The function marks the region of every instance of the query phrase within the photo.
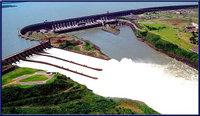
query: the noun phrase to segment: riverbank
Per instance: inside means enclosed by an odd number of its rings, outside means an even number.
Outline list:
[[[117,26],[113,25],[109,25],[107,24],[101,28],[103,29],[101,30],[108,32],[108,33],[112,33],[112,34],[116,35],[120,34],[120,30]]]
[[[161,49],[157,48],[152,44],[145,40],[140,37],[137,36],[138,40],[145,43],[146,44],[155,50],[165,54],[170,57],[175,58],[175,59],[184,63],[191,67],[196,68],[194,69],[198,70],[198,63],[192,61],[186,58],[184,58],[175,54],[165,51]]]
[[[150,47],[157,51],[167,55],[168,56],[176,59],[177,60],[182,62],[186,64],[191,67],[196,68],[194,69],[198,70],[198,64],[189,60],[185,58],[183,58],[174,54],[173,54],[169,52],[167,52],[163,50],[157,48],[148,42],[141,38],[137,36],[138,41],[144,42],[146,44]]]
[[[186,51],[185,50],[180,48],[175,44],[172,43],[168,41],[163,40],[161,36],[155,34],[147,31],[148,32],[146,32],[141,29],[134,23],[133,23],[129,20],[123,20],[125,19],[121,20],[122,24],[124,24],[128,26],[132,29],[139,41],[143,42],[155,50],[165,54],[170,57],[175,58],[175,59],[184,63],[191,67],[196,68],[194,69],[198,70],[198,61],[194,63],[194,59],[196,61],[196,58],[198,55],[194,55],[197,53],[190,53]],[[160,48],[157,48],[156,45],[158,44],[154,42],[158,42],[160,39],[160,44],[159,42]],[[184,56],[184,54],[188,54],[191,56]],[[148,37],[147,33],[148,34],[150,35],[148,36],[153,38],[149,38],[148,39],[147,35]],[[192,62],[191,58],[193,58],[193,60]],[[168,45],[168,47],[165,46]],[[176,54],[179,53],[179,55]],[[186,57],[188,58],[183,58]],[[151,44],[150,42],[151,40]]]
[[[109,60],[110,58],[101,52],[100,47],[99,47],[91,42],[86,40],[84,40],[73,35],[71,36],[66,33],[61,34],[53,33],[54,32],[49,33],[33,32],[28,32],[24,35],[22,35],[19,31],[19,36],[20,36],[26,39],[33,41],[38,41],[42,42],[44,41],[48,41],[49,38],[51,42],[51,44],[53,47],[62,49],[73,52],[78,53],[85,55],[106,60]]]

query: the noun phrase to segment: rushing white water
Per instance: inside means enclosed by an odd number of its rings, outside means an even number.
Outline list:
[[[68,68],[72,70],[76,70],[85,74],[92,76],[98,77],[98,79],[96,80],[76,74],[57,68],[43,64],[33,63],[32,62],[20,61],[15,64],[21,67],[27,67],[41,69],[49,71],[59,72],[68,76],[74,80],[80,83],[85,85],[95,93],[107,97],[114,97],[129,98],[135,100],[139,100],[145,103],[152,108],[157,111],[163,114],[198,114],[198,80],[197,82],[198,75],[191,75],[197,80],[186,80],[183,78],[178,78],[172,74],[168,74],[166,71],[166,67],[157,64],[145,63],[134,61],[130,59],[123,58],[120,62],[114,59],[107,61],[91,57],[62,50],[54,48],[46,50],[51,55],[55,56],[97,68],[102,68],[104,71],[97,71],[78,66],[49,57],[35,55],[28,59],[40,61],[47,62]],[[178,76],[184,76],[183,74]]]

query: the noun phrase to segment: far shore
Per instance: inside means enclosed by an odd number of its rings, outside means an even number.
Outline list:
[[[138,41],[144,42],[146,44],[155,50],[161,53],[163,53],[168,56],[172,58],[176,58],[175,59],[184,63],[191,67],[196,69],[197,71],[198,69],[198,64],[187,59],[176,55],[168,52],[166,52],[163,50],[155,48],[155,47],[148,42],[143,40],[141,37],[137,36],[136,36]],[[130,27],[132,30],[132,28],[137,29],[139,28],[135,25],[134,25],[131,23],[126,22],[125,25]],[[133,31],[134,33],[134,30]]]
[[[148,45],[148,46],[161,53],[163,53],[168,56],[176,59],[177,60],[182,62],[186,64],[191,67],[196,68],[194,69],[198,70],[198,64],[196,64],[196,63],[189,60],[185,58],[183,58],[174,54],[167,52],[166,52],[163,50],[158,49],[156,48],[152,45],[146,41],[145,42],[142,38],[138,37],[137,36],[137,40],[143,42]]]

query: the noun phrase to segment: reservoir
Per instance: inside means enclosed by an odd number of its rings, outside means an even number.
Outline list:
[[[18,34],[19,29],[20,29],[28,25],[39,23],[40,23],[46,20],[49,21],[59,20],[78,17],[91,15],[105,13],[108,11],[111,12],[134,9],[142,8],[159,6],[178,5],[187,5],[198,4],[195,2],[159,2],[156,4],[153,2],[100,2],[24,2],[20,3],[14,3],[10,5],[15,5],[18,7],[14,7],[2,8],[2,58],[4,58],[14,54],[35,45],[39,44],[38,42],[28,41],[19,37]],[[6,5],[3,2],[2,5]]]

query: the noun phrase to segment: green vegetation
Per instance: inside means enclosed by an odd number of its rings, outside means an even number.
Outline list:
[[[120,30],[116,27],[118,26],[113,25],[109,24],[111,25],[106,24],[102,29],[106,31],[114,34],[118,34]]]
[[[2,87],[2,113],[5,114],[158,114],[157,112],[147,106],[143,103],[136,101],[129,100],[130,102],[126,100],[121,99],[117,99],[105,98],[101,96],[95,94],[90,91],[83,85],[81,85],[67,77],[60,74],[58,74],[52,81],[45,84],[30,86],[31,87],[14,86]],[[127,102],[131,104],[131,107],[120,107]],[[139,113],[138,111],[139,108]]]
[[[142,30],[152,31],[151,32],[156,34],[162,36],[162,40],[163,39],[170,42],[175,44],[179,46],[180,47],[181,47],[186,50],[188,50],[193,47],[195,46],[191,44],[190,44],[183,40],[178,37],[177,33],[177,29],[172,27],[172,26],[166,24],[158,23],[160,22],[155,20],[152,24],[140,23],[138,23],[139,27],[142,27]]]
[[[146,104],[135,100],[125,99],[118,99],[117,97],[117,99],[120,103],[120,105],[118,105],[118,108],[124,108],[133,109],[134,111],[136,110],[138,111],[133,113],[137,114],[158,114],[158,112],[157,112],[151,108],[146,105]]]
[[[190,51],[188,51],[184,49],[183,49],[175,44],[172,43],[165,40],[159,35],[156,34],[149,31],[143,31],[135,30],[136,34],[138,34],[138,36],[142,37],[144,40],[148,42],[156,48],[159,49],[166,51],[164,52],[169,52],[182,57],[190,60],[196,63],[198,63],[198,54]]]
[[[10,64],[6,65],[2,65],[2,70],[4,70],[4,69],[12,67],[12,65]]]
[[[22,88],[29,88],[34,86],[36,85],[22,85],[18,84],[17,86],[20,86]],[[12,86],[13,86],[13,85],[12,84]]]
[[[76,46],[74,47],[75,51],[80,51],[80,48]]]
[[[27,78],[20,80],[20,82],[25,82],[38,81],[43,81],[48,79],[49,78],[43,75],[33,75],[35,76],[31,76]]]
[[[163,17],[172,18],[173,16],[166,14],[160,14],[159,12],[155,11],[151,12],[146,12],[145,14],[147,19],[151,19],[150,20],[154,18],[155,17],[160,17],[158,18]]]
[[[137,26],[141,28],[141,31],[133,29],[134,30],[136,34],[149,43],[157,49],[162,50],[165,52],[171,53],[177,56],[188,59],[189,60],[198,64],[198,54],[190,50],[193,48],[197,46],[198,44],[198,32],[187,32],[184,28],[193,22],[198,23],[197,19],[199,19],[193,14],[198,14],[198,10],[196,9],[183,9],[181,10],[174,10],[164,11],[150,12],[139,15],[139,17],[143,17],[141,19],[133,20],[129,18],[126,20],[133,21],[137,24]]]
[[[67,50],[71,50],[80,51],[80,49],[77,45],[81,44],[79,42],[81,41],[75,41],[74,39],[72,40],[66,41],[60,44],[59,43],[59,48],[66,49]]]
[[[70,48],[74,47],[74,43],[73,45],[72,41],[66,41],[58,46],[61,48]]]
[[[189,9],[173,10],[164,11],[150,12],[139,15],[141,17],[143,17],[143,19],[134,20],[137,24],[142,30],[147,30],[159,35],[162,36],[162,40],[163,39],[177,45],[183,49],[190,51],[190,49],[198,45],[198,31],[195,37],[193,33],[194,32],[189,32],[185,31],[185,27],[191,24],[192,23],[197,23],[198,25],[198,9],[196,8],[192,9]]]
[[[30,31],[26,33],[25,36],[33,38],[36,40],[41,40],[49,38],[58,36],[58,34],[56,33],[48,33],[34,32]]]
[[[55,79],[59,76],[61,76],[61,74],[55,74],[50,80],[46,81],[46,84],[50,84],[50,83],[54,82]]]
[[[92,44],[87,41],[85,41],[85,43],[83,47],[84,50],[91,51],[89,50],[94,50],[93,46],[92,45]]]
[[[29,74],[32,74],[38,71],[42,71],[42,70],[27,68],[19,68],[15,70],[8,73],[4,75],[2,75],[2,85],[9,83],[15,80],[12,79],[14,79],[21,76]]]
[[[41,32],[40,34],[36,33],[32,33],[30,37],[33,38],[37,39],[35,40],[40,40],[48,38],[43,34]]]
[[[149,23],[151,24],[147,24],[143,23],[145,24],[141,23],[139,24],[138,24],[140,28],[143,28],[143,30],[147,30],[151,31],[155,30],[159,31],[163,29],[167,28],[166,25],[162,24],[158,24],[152,23],[154,24]]]
[[[46,81],[46,84],[50,84],[50,83],[54,82],[55,79],[59,76],[61,76],[61,74],[55,74],[50,80]],[[29,88],[35,86],[35,84],[33,85],[23,85],[19,84],[15,84],[10,86],[19,86],[21,88]]]
[[[110,58],[101,52],[99,47],[88,41],[84,40],[81,38],[76,37],[75,35],[71,35],[67,33],[60,34],[51,32],[45,32],[33,31],[35,32],[30,31],[25,34],[25,37],[29,37],[33,40],[46,40],[47,38],[51,38],[51,45],[55,47],[61,48],[61,49],[73,51],[89,55],[95,57],[97,57],[105,59],[109,59]]]
[[[198,46],[198,32],[192,32],[192,37],[190,37],[190,43],[197,44]]]

